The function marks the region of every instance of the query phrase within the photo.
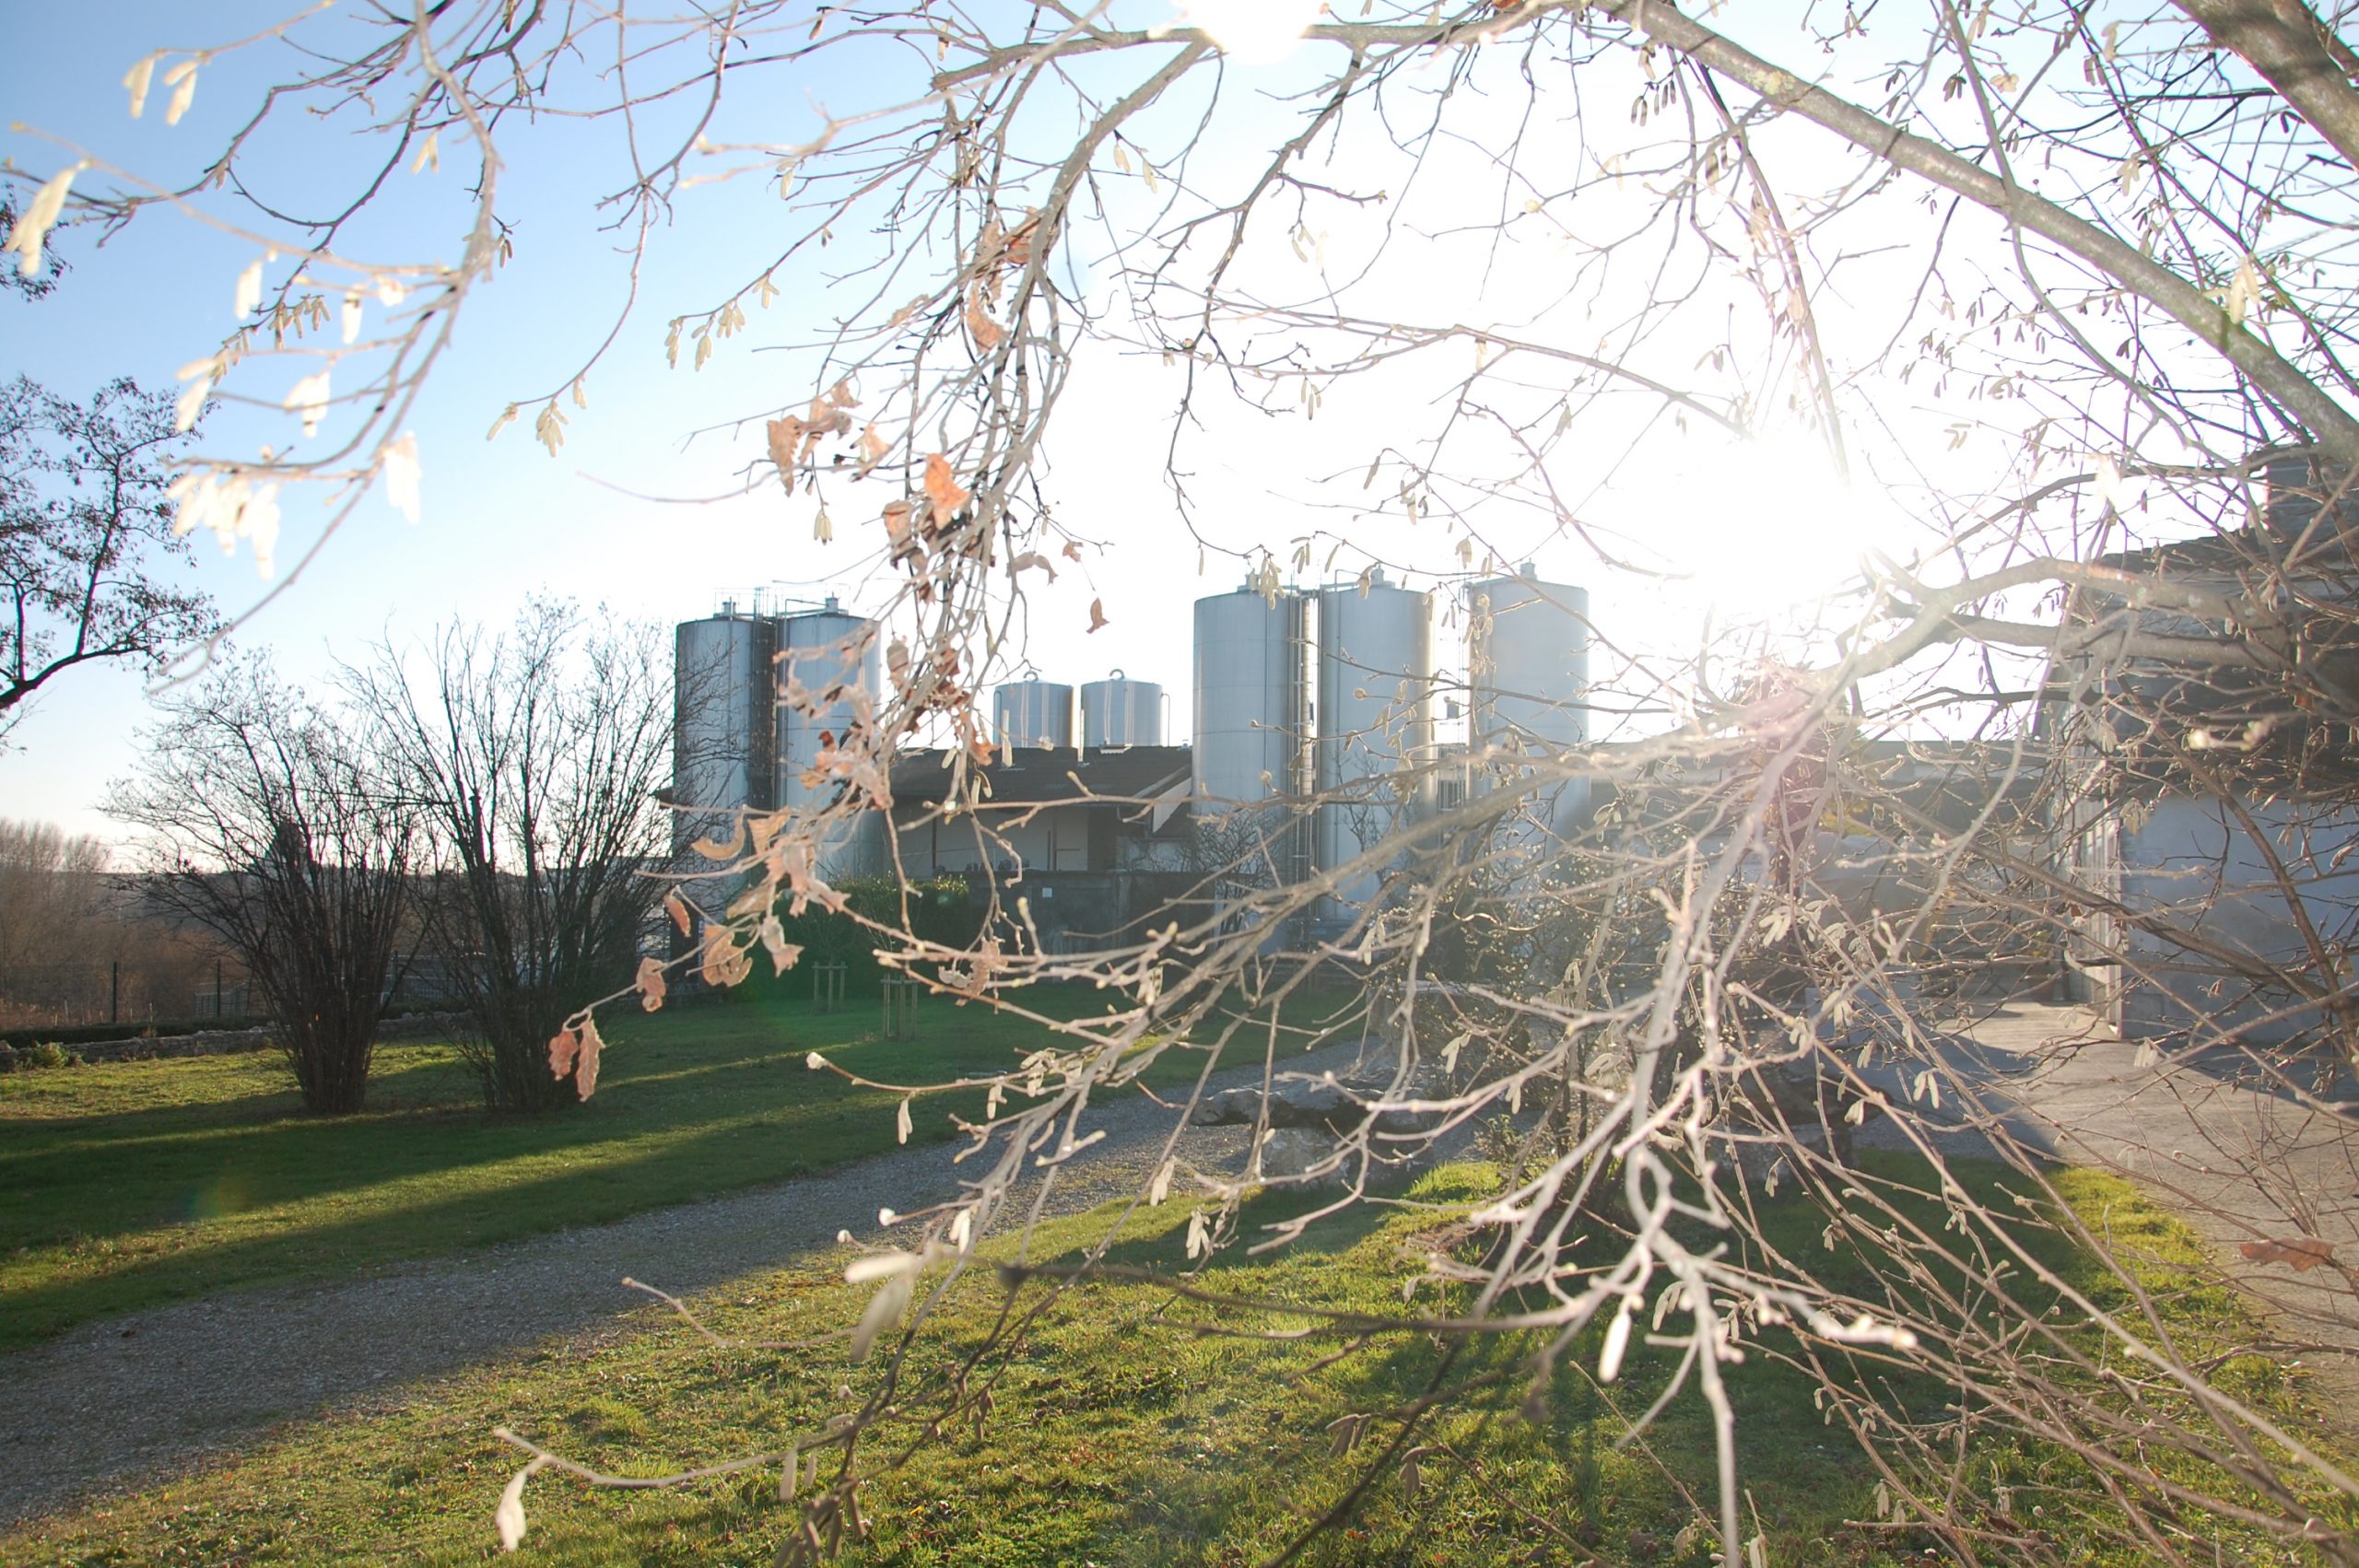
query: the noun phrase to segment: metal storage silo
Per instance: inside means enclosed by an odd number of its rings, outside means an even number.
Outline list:
[[[1529,565],[1520,576],[1482,580],[1467,587],[1470,699],[1469,726],[1470,789],[1495,789],[1521,772],[1520,757],[1543,757],[1587,744],[1590,627],[1588,593],[1579,587],[1542,581]],[[1590,792],[1587,779],[1571,779],[1546,790],[1544,820],[1557,834],[1567,832],[1587,814]]]
[[[1163,744],[1163,690],[1157,683],[1130,679],[1118,668],[1107,679],[1085,683],[1080,689],[1082,743],[1086,748]]]
[[[1355,860],[1399,828],[1421,806],[1425,787],[1419,768],[1430,759],[1433,743],[1433,669],[1430,595],[1388,583],[1378,571],[1366,583],[1327,588],[1319,592],[1317,736],[1314,750],[1314,783],[1320,801],[1317,815],[1317,863],[1323,872]],[[1336,890],[1339,899],[1361,904],[1376,894],[1377,877],[1368,873]]]
[[[995,689],[993,699],[993,730],[996,742],[1012,748],[1057,749],[1073,744],[1074,687],[1035,677],[1003,684]]]
[[[675,626],[674,801],[684,809],[673,815],[675,849],[712,832],[727,815],[743,808],[766,809],[774,803],[774,750],[771,626],[765,621],[737,614],[734,601],[724,601],[719,614]]]
[[[775,618],[777,650],[776,677],[780,697],[776,717],[779,804],[799,808],[830,800],[837,787],[833,780],[806,785],[802,777],[812,768],[822,749],[822,733],[839,739],[859,716],[874,713],[881,692],[879,635],[875,622],[843,611],[831,595],[821,607],[780,614]],[[784,693],[797,681],[815,700],[815,711],[806,713],[784,702]]]
[[[1290,591],[1271,599],[1248,587],[1197,600],[1194,608],[1194,742],[1192,760],[1194,795],[1212,811],[1308,793],[1307,600]]]

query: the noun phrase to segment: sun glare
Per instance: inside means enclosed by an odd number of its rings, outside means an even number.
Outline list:
[[[1637,510],[1642,543],[1719,614],[1749,620],[1806,606],[1844,590],[1856,577],[1864,553],[1893,539],[1899,519],[1888,497],[1856,480],[1847,485],[1813,438],[1796,432],[1788,437],[1691,450],[1674,463]]]
[[[1325,9],[1324,0],[1191,0],[1182,7],[1182,23],[1207,31],[1225,54],[1244,64],[1271,63],[1285,56]]]

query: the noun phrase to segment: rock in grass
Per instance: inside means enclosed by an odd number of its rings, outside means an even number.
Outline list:
[[[1291,1187],[1333,1185],[1341,1181],[1341,1168],[1314,1172],[1315,1168],[1332,1157],[1336,1146],[1332,1138],[1320,1131],[1299,1127],[1280,1129],[1271,1132],[1262,1147],[1260,1167],[1264,1182]]]

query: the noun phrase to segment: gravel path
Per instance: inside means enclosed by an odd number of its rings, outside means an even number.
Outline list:
[[[640,1331],[657,1319],[625,1320],[649,1302],[617,1283],[626,1274],[690,1294],[757,1271],[804,1264],[834,1248],[839,1230],[872,1235],[882,1203],[911,1211],[957,1192],[953,1144],[892,1152],[827,1173],[462,1255],[401,1266],[355,1281],[226,1294],[84,1324],[46,1344],[0,1358],[0,1519],[22,1519],[94,1492],[144,1484],[194,1469],[276,1424],[378,1402],[419,1381],[525,1351],[553,1337]],[[1144,1187],[1175,1113],[1129,1090],[1092,1112],[1085,1124],[1107,1136],[1067,1164],[1048,1205],[1051,1215],[1076,1211]],[[1236,1168],[1246,1149],[1243,1128],[1190,1129],[1181,1157],[1203,1168]],[[1283,1071],[1346,1071],[1358,1048],[1348,1043],[1282,1060]],[[1259,1068],[1220,1074],[1219,1086],[1256,1081]]]

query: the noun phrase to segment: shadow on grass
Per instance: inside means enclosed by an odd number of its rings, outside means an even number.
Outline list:
[[[13,1121],[0,1170],[13,1192],[34,1187],[71,1187],[87,1173],[60,1168],[60,1158],[77,1153],[103,1153],[111,1180],[124,1177],[124,1155],[138,1163],[174,1144],[252,1152],[260,1169],[280,1168],[297,1190],[329,1190],[394,1169],[432,1168],[453,1152],[437,1134],[494,1132],[528,1147],[605,1136],[616,1118],[649,1127],[738,1114],[745,1106],[816,1094],[832,1082],[815,1079],[804,1089],[803,1052],[815,1047],[833,1053],[891,1054],[888,1070],[909,1069],[925,1043],[888,1047],[853,1036],[850,1021],[829,1016],[802,1021],[791,1042],[781,1024],[738,1018],[710,1007],[684,1019],[661,1021],[664,1033],[644,1042],[629,1035],[612,1042],[602,1095],[589,1106],[534,1117],[494,1116],[481,1108],[470,1069],[452,1058],[408,1064],[378,1077],[383,1099],[352,1117],[315,1117],[304,1113],[291,1091],[69,1116],[26,1117]],[[1001,1039],[980,1037],[964,1052],[933,1047],[938,1059],[923,1065],[956,1071],[1007,1047]],[[142,1070],[170,1073],[180,1063],[142,1063]],[[419,1086],[440,1082],[439,1091],[418,1095]],[[388,1150],[406,1133],[409,1148]],[[266,1157],[277,1146],[287,1150],[286,1158]],[[585,1131],[585,1117],[606,1130]]]
[[[1485,1340],[1456,1355],[1418,1331],[1377,1337],[1339,1360],[1333,1336],[1303,1338],[1307,1306],[1392,1313],[1439,1237],[1418,1213],[1360,1211],[1322,1226],[1312,1243],[1254,1260],[1226,1254],[1203,1278],[1212,1288],[1277,1298],[1273,1313],[1180,1302],[1152,1287],[1110,1281],[1019,1299],[1042,1307],[1020,1344],[1004,1343],[973,1376],[992,1380],[999,1413],[925,1430],[1006,1301],[989,1269],[970,1270],[901,1364],[890,1410],[864,1451],[861,1506],[875,1531],[857,1560],[908,1568],[1238,1566],[1263,1560],[1354,1488],[1400,1431],[1399,1412],[1441,1373],[1464,1398],[1419,1425],[1421,1484],[1386,1473],[1304,1560],[1334,1568],[1450,1568],[1605,1562],[1618,1568],[1705,1568],[1718,1544],[1695,1524],[1714,1500],[1710,1420],[1690,1391],[1625,1446],[1633,1421],[1674,1373],[1674,1352],[1639,1342],[1613,1387],[1593,1384],[1597,1333],[1567,1343],[1537,1402],[1528,1400],[1537,1334]],[[518,1460],[487,1435],[502,1420],[612,1473],[645,1475],[769,1450],[882,1388],[891,1357],[850,1363],[843,1337],[867,1296],[822,1263],[732,1279],[702,1305],[718,1329],[786,1340],[791,1351],[715,1350],[675,1323],[518,1369],[482,1369],[387,1417],[323,1423],[205,1482],[122,1501],[45,1537],[44,1562],[477,1560],[489,1549],[488,1504]],[[1732,1366],[1744,1516],[1776,1563],[1895,1564],[1941,1555],[1932,1537],[1874,1518],[1877,1473],[1815,1399],[1788,1329],[1749,1327]],[[664,1494],[594,1492],[551,1475],[532,1483],[528,1550],[549,1564],[762,1562],[793,1526],[771,1470]],[[2100,1519],[2107,1500],[2070,1454],[1941,1414],[1929,1429],[1956,1485],[1920,1492],[1969,1529],[1987,1525],[1999,1486],[2044,1503],[2052,1562],[2124,1566],[2144,1559]],[[2175,1289],[2185,1230],[2100,1177],[2068,1199],[2154,1263],[2139,1274],[2200,1354],[2201,1295]],[[1828,1211],[1790,1193],[1761,1211],[1770,1239],[1868,1290],[1874,1270],[1820,1243]],[[1896,1422],[1918,1421],[1953,1398],[1934,1378],[1888,1359],[1862,1358],[1848,1378]],[[1186,1199],[1132,1214],[1115,1261],[1184,1270]],[[1881,1156],[1862,1163],[1853,1187],[1905,1184],[1911,1216],[1936,1223],[1950,1211],[1923,1164]],[[1488,1195],[1487,1172],[1458,1166],[1431,1174],[1405,1197],[1467,1207]],[[1049,1223],[1037,1235],[1040,1255],[1066,1260],[1112,1221],[1111,1207]],[[2029,1214],[2020,1242],[2102,1287],[2104,1269]],[[1967,1195],[2013,1216],[1998,1169],[1954,1167]],[[1247,1208],[1246,1234],[1314,1199],[1269,1193]],[[2231,1528],[2217,1533],[2224,1561],[2283,1560]],[[1415,1299],[1429,1309],[1462,1307],[1464,1286],[1426,1286]],[[2154,1398],[2091,1379],[2089,1400]],[[1344,1417],[1368,1417],[1356,1446],[1342,1442]]]
[[[604,1223],[650,1208],[693,1200],[731,1188],[804,1176],[891,1148],[891,1100],[827,1080],[800,1106],[756,1110],[693,1131],[674,1128],[654,1131],[608,1124],[610,1137],[580,1119],[527,1150],[510,1139],[489,1140],[510,1124],[486,1121],[480,1157],[422,1160],[412,1166],[306,1183],[301,1197],[317,1199],[349,1187],[423,1176],[453,1180],[526,1159],[574,1156],[557,1169],[497,1183],[496,1201],[480,1181],[419,1202],[376,1208],[348,1218],[300,1224],[239,1240],[207,1242],[199,1225],[184,1248],[92,1275],[68,1275],[10,1292],[0,1318],[0,1345],[28,1343],[87,1318],[195,1294],[229,1281],[252,1288],[469,1249],[556,1228]],[[668,1285],[689,1291],[778,1261],[812,1237],[747,1233],[745,1249],[725,1254],[708,1243],[696,1255],[647,1259],[642,1271],[661,1266]],[[913,1144],[945,1142],[956,1134],[946,1120],[929,1119],[912,1136]],[[601,1302],[579,1315],[579,1321],[611,1315],[613,1303]],[[569,1326],[536,1321],[534,1336]],[[320,1159],[333,1157],[333,1140],[312,1151]],[[277,1200],[256,1190],[253,1208]]]
[[[614,1021],[602,1092],[589,1105],[533,1117],[489,1116],[475,1103],[472,1075],[449,1045],[387,1047],[378,1107],[346,1118],[310,1117],[288,1091],[255,1091],[281,1070],[253,1059],[126,1064],[67,1088],[93,1105],[86,1114],[18,1115],[0,1098],[0,1186],[14,1200],[0,1216],[0,1348],[27,1343],[86,1318],[224,1289],[325,1277],[576,1225],[812,1172],[893,1147],[891,1101],[804,1071],[804,1053],[816,1048],[877,1081],[921,1084],[1007,1068],[1048,1040],[1039,1024],[942,1000],[924,1007],[915,1040],[880,1040],[874,1013],[859,1005],[826,1014],[791,998],[713,998]],[[1094,989],[1062,988],[1028,1000],[1050,1017],[1088,1018],[1117,1005]],[[917,1105],[919,1143],[950,1136],[946,1115],[976,1108],[932,1097]],[[1186,1048],[1169,1053],[1148,1075],[1150,1082],[1191,1082],[1203,1057]]]
[[[1313,1320],[1285,1306],[1398,1310],[1411,1223],[1361,1212],[1331,1222],[1276,1258],[1226,1264],[1206,1279],[1219,1289],[1281,1304],[1264,1312],[1172,1302],[1127,1307],[1130,1372],[1100,1372],[1075,1345],[1033,1358],[1062,1418],[1104,1409],[1133,1433],[1111,1482],[1124,1505],[1097,1508],[1068,1554],[1109,1564],[1260,1562],[1349,1494],[1401,1429],[1392,1415],[1446,1385],[1461,1396],[1406,1442],[1424,1450],[1415,1494],[1395,1475],[1379,1480],[1306,1561],[1338,1564],[1706,1561],[1718,1535],[1696,1522],[1717,1505],[1711,1416],[1691,1383],[1638,1434],[1631,1426],[1676,1375],[1675,1351],[1636,1343],[1614,1387],[1593,1381],[1602,1328],[1574,1337],[1534,1387],[1543,1333],[1504,1334],[1449,1350],[1420,1332],[1386,1335],[1328,1364],[1340,1336],[1298,1337]],[[1908,1524],[1881,1522],[1877,1470],[1827,1406],[1790,1331],[1755,1328],[1743,1363],[1727,1366],[1747,1529],[1764,1533],[1771,1561],[1868,1564],[1918,1560],[1942,1539]],[[2137,1562],[2140,1550],[2091,1469],[2060,1445],[2023,1436],[1923,1365],[1820,1347],[1830,1373],[1890,1433],[1914,1429],[1945,1462],[1954,1450],[1966,1490],[1951,1500],[1969,1533],[2017,1486],[2048,1498],[2048,1539],[2073,1561]],[[1831,1253],[1823,1243],[1830,1211],[1793,1190],[1755,1208],[1770,1249],[1810,1258],[1825,1285],[1941,1322],[1947,1305],[1966,1297],[1967,1270],[1935,1258],[1915,1278],[1879,1267],[1848,1240]],[[2134,1292],[2041,1209],[2013,1201],[2034,1185],[1996,1164],[1954,1162],[1950,1176],[2004,1228],[1978,1238],[2002,1253],[2017,1246],[2105,1307],[2128,1307]],[[2113,1239],[2142,1252],[2130,1264],[2183,1344],[2233,1329],[2237,1303],[2179,1270],[2186,1230],[2158,1211],[2123,1209]],[[1931,1166],[1907,1155],[1870,1155],[1858,1170],[1927,1235],[1969,1247]],[[1109,1262],[1176,1273],[1183,1266],[1177,1230],[1161,1227],[1111,1248]],[[1247,1208],[1241,1230],[1303,1211],[1309,1199],[1272,1194]],[[881,1562],[966,1562],[966,1551],[936,1556],[921,1532]],[[2013,1287],[2030,1315],[2043,1315],[2060,1296],[2020,1279]],[[2118,1195],[2073,1188],[2099,1179],[2065,1173],[2067,1199],[2112,1204]],[[2230,1478],[2187,1469],[2177,1479],[2236,1493]],[[2229,1549],[2260,1546],[2215,1518]],[[2091,1375],[2085,1397],[2093,1405],[2118,1395]],[[1144,1398],[1147,1375],[1179,1389]],[[1119,1287],[1095,1311],[1129,1298]]]
[[[22,1219],[32,1223],[45,1199],[72,1200],[70,1235],[116,1236],[201,1217],[187,1211],[186,1195],[227,1183],[238,1186],[241,1210],[257,1210],[435,1174],[457,1179],[519,1157],[570,1149],[593,1151],[606,1142],[644,1133],[646,1117],[610,1100],[533,1118],[492,1116],[472,1102],[436,1102],[424,1108],[385,1107],[336,1117],[309,1117],[289,1097],[271,1104],[272,1117],[236,1126],[209,1116],[175,1126],[183,1113],[170,1109],[107,1114],[22,1127],[0,1160],[0,1185],[28,1202]],[[740,1082],[717,1085],[711,1109],[744,1106],[754,1078],[781,1069],[774,1062],[738,1060],[714,1071],[730,1071]],[[632,1076],[627,1068],[615,1080],[628,1085]],[[16,1245],[37,1239],[29,1227]]]

